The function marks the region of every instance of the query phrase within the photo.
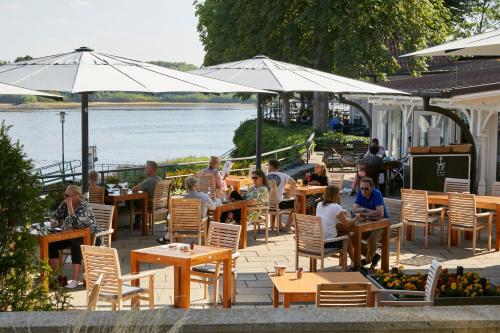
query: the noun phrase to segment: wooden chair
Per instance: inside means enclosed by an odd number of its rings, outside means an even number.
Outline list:
[[[92,291],[94,285],[98,280],[101,275],[103,275],[98,300],[101,301],[110,302],[112,306],[112,310],[121,310],[123,301],[131,300],[133,308],[137,308],[141,299],[149,302],[149,309],[154,309],[154,271],[147,271],[136,274],[132,274],[123,276],[121,274],[120,264],[117,250],[113,248],[99,247],[85,245],[81,245],[84,267],[86,272],[85,279],[88,297]],[[149,283],[148,288],[136,287],[125,283],[127,282],[145,277],[149,278]]]
[[[378,306],[397,306],[402,307],[427,306],[431,306],[434,304],[435,292],[442,269],[441,263],[436,260],[433,260],[427,276],[425,290],[423,291],[397,290],[391,290],[387,289],[381,290],[381,294],[378,298]],[[392,300],[384,300],[384,297],[389,295],[394,295],[419,297],[423,297],[422,301],[413,299],[396,301]]]
[[[444,242],[444,233],[445,211],[443,207],[441,207],[430,209],[428,204],[427,191],[407,189],[401,189],[402,207],[402,219],[405,229],[409,226],[418,227],[424,227],[424,239],[425,247],[428,247],[428,236],[431,225],[435,225],[438,221],[440,229],[440,236],[441,246]]]
[[[449,178],[445,178],[444,186],[443,191],[444,193],[455,192],[462,193],[466,192],[470,192],[470,179]]]
[[[368,307],[370,302],[371,288],[371,283],[330,283],[326,284],[317,284],[316,303],[316,307],[320,308],[325,307]]]
[[[104,204],[104,201],[105,191],[104,187],[96,186],[90,186],[88,190],[89,190],[89,197],[88,202],[91,203],[100,204]]]
[[[310,271],[314,271],[315,263],[317,259],[321,260],[321,271],[324,271],[324,261],[325,257],[334,257],[338,258],[343,271],[346,271],[347,267],[347,253],[348,237],[346,236],[337,237],[329,240],[325,240],[323,236],[323,227],[320,217],[294,213],[293,215],[295,227],[296,255],[296,270],[298,269],[299,263],[299,256],[310,258]],[[342,248],[324,248],[325,241],[331,242],[338,241],[342,241]]]
[[[196,175],[199,181],[199,191],[202,192],[207,193],[211,192],[211,199],[215,198],[216,190],[216,183],[214,174],[209,172],[202,172],[204,171],[197,173]]]
[[[398,199],[384,198],[384,203],[391,223],[390,232],[391,230],[390,240],[396,244],[396,265],[399,265],[400,259],[401,240],[403,237],[403,224],[401,216],[402,214],[402,201]]]
[[[238,251],[239,242],[241,229],[241,225],[233,225],[224,223],[212,222],[210,224],[207,239],[207,245],[217,247],[231,248],[233,252],[232,259],[232,283],[233,287],[232,291],[233,295],[233,301],[235,301],[236,293],[236,262],[240,255]],[[214,289],[214,307],[217,307],[218,293],[218,283],[220,275],[223,273],[221,266],[222,262],[215,262],[208,264],[200,265],[192,267],[191,272],[191,281],[201,283],[205,285],[204,297],[207,298],[208,290],[208,285],[212,285]]]
[[[202,218],[201,213],[201,199],[177,198],[172,198],[171,203],[171,211],[169,223],[170,240],[173,242],[180,238],[187,238],[198,239],[198,244],[202,245],[202,240],[205,241],[206,235],[207,218]]]
[[[331,175],[329,181],[329,185],[334,185],[338,187],[341,192],[342,192],[343,186],[344,174],[342,173],[335,173]]]
[[[492,212],[488,212],[478,213],[476,206],[476,199],[474,194],[462,193],[448,193],[449,208],[448,213],[448,247],[451,247],[451,235],[453,230],[454,230],[459,232],[458,241],[459,246],[461,241],[460,233],[463,231],[468,231],[472,232],[472,238],[473,256],[476,252],[476,243],[478,236],[478,232],[487,226],[488,228],[488,251],[491,251],[492,226],[493,215]]]
[[[269,190],[269,213],[272,229],[276,228],[276,235],[279,236],[279,231],[281,224],[281,219],[282,215],[288,215],[289,220],[294,212],[295,208],[280,209],[279,204],[280,202],[278,196],[278,192],[276,184],[273,180],[268,182]]]
[[[103,277],[104,277],[104,274],[100,274],[98,278],[94,283],[87,296],[87,310],[91,311],[95,311],[100,291],[101,286]]]
[[[253,236],[255,241],[256,239],[257,231],[260,232],[262,223],[264,224],[265,236],[265,243],[268,244],[269,224],[269,216],[270,206],[247,206],[247,212],[248,212],[247,216],[249,216],[251,212],[257,211],[259,213],[255,214],[257,218],[252,220],[251,218],[248,222],[252,223],[253,227]],[[277,236],[279,233],[279,226],[276,230]]]
[[[167,224],[167,219],[169,211],[170,202],[170,198],[172,190],[172,180],[163,180],[156,183],[154,190],[154,194],[152,199],[149,205],[149,225],[153,236],[154,234],[154,227],[156,223],[163,223]]]
[[[492,196],[500,197],[500,182],[495,182],[493,186],[492,192]]]
[[[113,216],[115,207],[113,205],[93,204],[89,204],[96,218],[96,222],[99,226],[102,231],[94,235],[93,244],[94,246],[96,243],[96,238],[101,237],[102,242],[100,246],[111,247],[112,237],[114,230],[112,227]]]

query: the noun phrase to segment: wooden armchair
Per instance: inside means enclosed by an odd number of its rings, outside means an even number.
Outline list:
[[[343,186],[344,174],[342,173],[333,173],[330,177],[329,181],[329,185],[334,185],[338,187],[340,191],[341,192],[342,192]]]
[[[102,241],[101,246],[111,247],[112,235],[114,231],[112,227],[113,216],[115,207],[113,205],[93,204],[91,202],[90,206],[96,218],[96,222],[99,226],[102,231],[94,235],[93,244],[94,246],[96,243],[96,239],[100,236]]]
[[[290,208],[282,209],[279,208],[279,204],[280,202],[278,196],[278,192],[276,184],[273,180],[268,182],[269,190],[269,213],[272,229],[276,228],[276,234],[278,237],[281,224],[281,219],[282,215],[287,215],[290,220],[291,216],[294,212],[294,208]]]
[[[88,290],[87,297],[87,310],[91,311],[95,311],[97,303],[104,274],[100,274],[90,290]]]
[[[402,200],[396,199],[384,198],[384,202],[388,215],[389,219],[391,222],[390,232],[391,230],[390,240],[396,244],[396,265],[399,265],[400,259],[401,240],[403,237],[403,223],[401,218],[402,212]]]
[[[487,226],[488,228],[488,251],[491,251],[492,226],[493,216],[492,212],[477,213],[475,194],[461,193],[448,193],[449,202],[448,219],[448,247],[451,247],[451,241],[452,231],[457,231],[461,233],[463,231],[468,231],[472,232],[472,236],[473,256],[476,252],[476,244],[478,236],[478,232]],[[459,234],[458,239],[458,243],[460,244],[461,238]]]
[[[105,191],[104,187],[98,186],[89,186],[89,197],[88,202],[91,203],[100,204],[104,204]]]
[[[115,248],[98,247],[85,245],[81,245],[84,267],[86,272],[85,279],[88,297],[91,295],[94,285],[102,274],[101,285],[98,300],[101,301],[110,302],[112,306],[112,310],[121,310],[123,301],[130,300],[133,308],[138,308],[140,300],[145,300],[149,302],[149,309],[154,309],[154,272],[150,271],[134,274],[122,276],[117,252]],[[147,289],[139,287],[132,286],[126,283],[132,280],[149,277],[149,284]]]
[[[256,239],[257,231],[260,232],[262,223],[264,224],[265,236],[265,243],[268,244],[269,224],[269,216],[270,206],[262,206],[256,205],[258,206],[247,206],[247,216],[250,216],[250,220],[247,221],[253,224],[253,235],[255,241]],[[277,229],[277,234],[279,234],[279,225]]]
[[[441,263],[436,260],[433,260],[427,276],[425,291],[396,290],[390,290],[386,289],[382,290],[379,296],[378,301],[378,306],[397,306],[402,307],[427,306],[431,306],[434,304],[435,292],[440,275],[442,271],[442,267]],[[423,299],[419,300],[412,299],[395,301],[384,300],[384,295],[388,296],[389,295],[412,296],[423,297]]]
[[[177,198],[172,198],[171,203],[171,211],[169,225],[170,240],[173,242],[180,238],[187,238],[198,239],[198,244],[201,245],[206,238],[206,234],[207,218],[202,218],[201,213],[201,199]]]
[[[215,198],[216,190],[216,182],[214,174],[210,172],[202,172],[204,171],[197,173],[196,176],[198,178],[199,182],[199,191],[202,192],[207,193],[211,192],[211,199]]]
[[[470,179],[449,178],[445,178],[445,180],[443,190],[444,193],[455,192],[462,193],[466,192],[470,192]]]
[[[431,225],[435,225],[438,221],[440,229],[440,236],[441,246],[444,242],[444,233],[445,211],[443,207],[430,209],[428,204],[427,191],[407,189],[401,189],[402,207],[402,219],[404,226],[422,227],[424,228],[424,239],[425,247],[428,247],[428,236]]]
[[[215,222],[211,222],[208,233],[207,242],[207,246],[230,248],[233,250],[232,261],[232,269],[233,301],[235,300],[236,292],[236,262],[240,255],[238,251],[239,240],[240,238],[241,226]],[[192,267],[191,274],[191,281],[201,283],[205,285],[204,297],[207,298],[208,290],[208,285],[212,285],[214,288],[214,307],[217,307],[218,295],[218,281],[220,276],[223,272],[221,268],[221,262],[213,262],[215,263],[206,264]]]
[[[348,237],[346,236],[337,237],[332,239],[325,240],[323,236],[323,227],[320,217],[294,213],[293,215],[295,226],[296,256],[296,270],[298,269],[299,263],[299,256],[310,258],[310,271],[314,271],[315,263],[316,260],[321,260],[321,271],[324,271],[324,261],[325,257],[335,257],[339,259],[339,263],[343,271],[346,271],[347,267],[347,255]],[[325,248],[323,244],[334,241],[342,241],[342,248]]]
[[[370,302],[371,287],[371,283],[330,283],[326,284],[318,284],[316,296],[316,307],[320,308],[321,307],[368,307]]]
[[[154,190],[154,194],[150,201],[149,208],[149,222],[152,235],[154,235],[154,230],[155,224],[159,223],[163,223],[167,224],[167,219],[169,211],[170,203],[170,198],[172,190],[172,180],[163,180],[156,183]]]

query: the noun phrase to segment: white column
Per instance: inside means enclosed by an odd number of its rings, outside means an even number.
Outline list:
[[[477,138],[479,142],[479,149],[480,151],[478,155],[479,171],[478,194],[481,195],[485,195],[487,190],[486,186],[487,186],[486,182],[487,166],[490,162],[488,146],[488,133],[490,128],[489,124],[491,117],[495,115],[496,111],[476,110],[477,114]],[[497,138],[491,138],[492,140]]]

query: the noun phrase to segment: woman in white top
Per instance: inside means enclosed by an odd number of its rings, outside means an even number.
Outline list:
[[[340,230],[349,230],[354,224],[359,217],[359,214],[348,220],[343,209],[339,204],[340,200],[340,192],[338,186],[330,185],[326,187],[324,194],[324,200],[318,204],[316,211],[316,216],[322,217],[321,218],[323,228],[324,246],[326,248],[342,248],[342,241],[328,242],[328,240],[343,235],[338,235],[337,230],[337,224],[341,224]],[[351,239],[349,238],[347,251],[350,257],[353,258],[353,249]]]

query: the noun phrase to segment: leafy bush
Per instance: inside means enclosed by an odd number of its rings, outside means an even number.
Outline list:
[[[11,311],[54,310],[68,307],[69,297],[65,291],[60,289],[53,293],[49,293],[44,284],[40,282],[40,273],[49,274],[51,269],[46,262],[41,263],[36,254],[37,241],[30,233],[31,223],[44,220],[45,203],[40,197],[40,185],[31,160],[27,159],[20,144],[12,142],[8,135],[8,128],[3,121],[0,127],[0,188],[0,311]]]
[[[333,144],[340,144],[357,143],[370,144],[370,137],[351,135],[330,131],[325,133],[321,136],[315,137],[316,149],[321,151],[325,151],[330,149]]]

